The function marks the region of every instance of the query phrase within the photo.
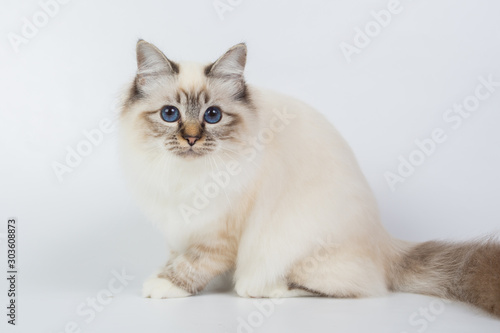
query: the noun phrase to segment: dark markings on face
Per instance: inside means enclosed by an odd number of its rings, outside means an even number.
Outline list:
[[[172,60],[167,59],[172,69],[172,71],[174,74],[178,74],[180,73],[179,66],[176,62],[170,61]]]
[[[183,105],[185,108],[186,115],[188,119],[199,119],[199,115],[202,110],[201,109],[202,105],[208,102],[208,92],[204,89],[197,91],[187,91],[183,89],[179,89],[176,94],[176,102]]]
[[[171,140],[171,139],[175,138],[175,135],[178,131],[178,126],[166,126],[162,122],[160,115],[160,111],[150,111],[142,113],[141,115],[148,128],[145,132],[145,134],[152,137],[157,138],[165,137]]]
[[[128,98],[128,102],[131,103],[132,103],[144,97],[144,95],[139,88],[138,82],[138,78],[136,77],[133,82],[132,86],[130,88]]]
[[[227,124],[223,125],[220,131],[217,136],[218,139],[223,140],[229,140],[234,138],[236,133],[241,129],[241,124],[242,126],[243,121],[241,116],[237,114],[229,112],[224,112],[225,116],[230,117],[230,121]]]
[[[247,86],[245,82],[242,82],[242,86],[241,88],[235,96],[235,99],[246,104],[250,104],[250,97],[249,95]]]
[[[214,64],[215,63],[212,63],[210,64],[206,66],[205,65],[204,72],[205,76],[209,77],[211,71]]]

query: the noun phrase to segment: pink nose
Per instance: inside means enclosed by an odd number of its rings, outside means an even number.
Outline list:
[[[187,140],[189,145],[192,146],[194,145],[199,138],[200,137],[190,136],[184,136],[184,140],[185,139]]]

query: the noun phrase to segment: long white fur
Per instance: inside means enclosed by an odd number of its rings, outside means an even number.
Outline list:
[[[254,87],[248,87],[259,118],[249,129],[248,143],[259,137],[264,129],[274,137],[261,149],[256,149],[258,156],[249,162],[241,155],[222,150],[214,153],[209,168],[206,159],[183,159],[167,152],[159,156],[160,146],[147,142],[140,136],[137,126],[137,112],[127,112],[121,119],[121,144],[125,168],[138,198],[146,213],[163,231],[172,250],[182,253],[196,237],[203,237],[221,228],[228,213],[238,214],[238,204],[252,188],[257,190],[253,194],[254,205],[246,220],[239,244],[234,278],[236,292],[242,296],[296,296],[300,293],[286,289],[287,279],[290,275],[307,280],[309,288],[341,295],[369,296],[387,293],[385,270],[387,261],[393,251],[391,238],[381,226],[375,200],[350,148],[327,119],[311,107],[293,98]],[[179,210],[179,205],[192,203],[193,190],[213,181],[210,175],[214,168],[222,170],[227,163],[236,160],[245,169],[238,175],[232,177],[229,183],[217,197],[210,199],[210,204],[186,223]],[[206,82],[202,64],[180,63],[179,83],[187,88]],[[322,247],[331,250],[328,257],[315,258],[315,253],[322,242]],[[134,108],[148,110],[159,106],[140,102]],[[298,266],[301,260],[312,267],[309,271]],[[168,291],[158,293],[169,298]],[[171,296],[183,295],[177,290]],[[288,121],[283,121],[283,114],[288,115]]]

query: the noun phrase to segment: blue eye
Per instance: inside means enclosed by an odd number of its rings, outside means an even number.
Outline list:
[[[222,113],[220,109],[217,107],[211,106],[213,107],[210,107],[206,110],[204,115],[204,119],[207,123],[214,124],[220,121],[222,117]]]
[[[161,116],[164,121],[169,122],[173,122],[177,121],[180,117],[180,113],[178,109],[176,107],[172,106],[164,106],[161,110]]]

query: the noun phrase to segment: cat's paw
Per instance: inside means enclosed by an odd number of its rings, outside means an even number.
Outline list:
[[[236,282],[235,289],[236,293],[241,297],[250,298],[258,298],[269,297],[266,293],[264,288],[258,285],[251,279],[240,279]]]
[[[148,279],[143,285],[143,289],[142,293],[145,298],[163,299],[168,298],[175,298],[191,296],[191,294],[184,290],[176,286],[171,282],[164,278],[160,278],[155,276]]]

